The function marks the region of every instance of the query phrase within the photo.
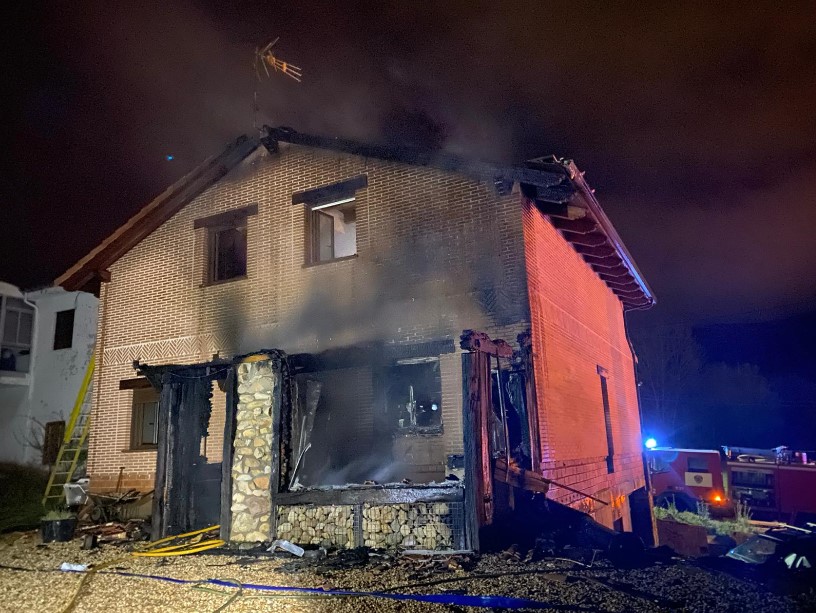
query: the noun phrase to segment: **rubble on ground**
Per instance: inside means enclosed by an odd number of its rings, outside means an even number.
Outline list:
[[[766,586],[702,567],[678,557],[654,556],[642,568],[617,568],[595,550],[567,547],[557,552],[510,547],[495,553],[476,555],[460,552],[428,555],[390,552],[362,548],[346,550],[307,549],[302,559],[284,551],[272,554],[262,550],[227,554],[222,552],[172,557],[137,558],[127,555],[134,542],[104,543],[91,550],[82,550],[82,535],[67,543],[41,544],[36,532],[5,534],[0,541],[0,610],[12,612],[61,611],[75,590],[83,574],[58,571],[64,562],[95,567],[111,562],[115,563],[88,578],[74,611],[212,611],[230,601],[227,611],[324,611],[450,611],[452,606],[370,597],[331,597],[323,595],[256,591],[239,587],[247,583],[412,594],[500,595],[537,601],[555,608],[582,611],[769,611],[777,613],[816,610],[816,594],[773,594]],[[182,584],[110,573],[132,573],[195,581],[209,578],[224,579],[225,586]],[[95,527],[100,536],[120,528],[115,525]],[[457,610],[480,610],[469,606]]]

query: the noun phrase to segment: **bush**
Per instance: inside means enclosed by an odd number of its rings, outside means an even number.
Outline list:
[[[43,513],[42,500],[49,475],[39,468],[8,463],[0,463],[0,521],[0,533],[18,529],[30,529],[38,527],[40,519]]]
[[[671,520],[686,524],[702,526],[719,535],[729,535],[735,533],[755,534],[757,530],[750,524],[750,514],[747,506],[739,501],[736,506],[735,520],[716,520],[711,518],[708,505],[704,503],[698,503],[698,513],[679,511],[671,502],[667,508],[655,507],[654,511],[656,519],[663,520]]]

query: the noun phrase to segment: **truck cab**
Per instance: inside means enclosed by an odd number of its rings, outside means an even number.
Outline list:
[[[703,502],[709,505],[713,511],[720,510],[725,511],[728,504],[723,478],[723,470],[720,452],[715,450],[683,449],[664,447],[656,447],[646,452],[653,498],[657,506],[668,506],[673,503],[679,511],[696,512],[698,503]]]

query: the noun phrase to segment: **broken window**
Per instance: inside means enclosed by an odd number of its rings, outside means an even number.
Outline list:
[[[31,347],[31,343],[34,320],[34,310],[21,299],[3,295],[0,313],[0,370],[8,371],[27,372]]]
[[[438,430],[442,427],[441,409],[442,405],[441,378],[438,357],[420,357],[397,360],[389,372],[389,384],[387,397],[389,417],[398,430],[415,429]]]
[[[246,218],[231,226],[209,228],[209,282],[214,283],[245,277],[247,273],[247,235]]]
[[[318,263],[351,256],[357,254],[356,233],[356,208],[354,196],[335,201],[311,206],[310,212],[311,250],[311,263]]]
[[[137,389],[133,390],[132,416],[131,449],[148,449],[155,448],[157,444],[158,428],[157,429],[159,401],[159,394],[154,388]]]
[[[75,309],[60,311],[56,313],[55,332],[54,336],[53,349],[58,350],[72,347],[73,333],[74,327]]]
[[[493,369],[491,374],[492,384],[491,397],[492,409],[490,424],[491,447],[494,457],[508,457],[520,467],[527,469],[532,468],[529,425],[526,404],[524,373],[510,369]],[[508,444],[510,452],[507,454]]]

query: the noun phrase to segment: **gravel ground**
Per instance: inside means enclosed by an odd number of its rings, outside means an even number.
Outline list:
[[[228,600],[238,592],[236,588],[171,583],[104,573],[114,570],[192,580],[218,578],[246,583],[362,590],[389,590],[402,593],[463,593],[475,595],[501,595],[540,601],[558,610],[626,612],[631,611],[774,611],[816,611],[814,596],[774,595],[760,585],[680,561],[638,569],[616,569],[599,560],[589,568],[554,558],[525,563],[509,555],[485,555],[473,560],[428,562],[372,556],[368,564],[355,568],[331,568],[332,557],[316,564],[290,558],[200,554],[167,558],[138,558],[128,555],[130,545],[104,545],[92,551],[81,550],[79,541],[41,545],[36,532],[6,534],[0,541],[0,612],[61,612],[83,579],[83,574],[58,572],[62,561],[94,565],[120,561],[87,577],[74,607],[75,612],[118,611],[152,611],[207,612],[222,609],[230,613],[264,611],[329,611],[474,611],[487,609],[389,600],[374,597],[276,596],[244,588],[233,602]],[[514,573],[506,576],[474,579],[474,575]]]

